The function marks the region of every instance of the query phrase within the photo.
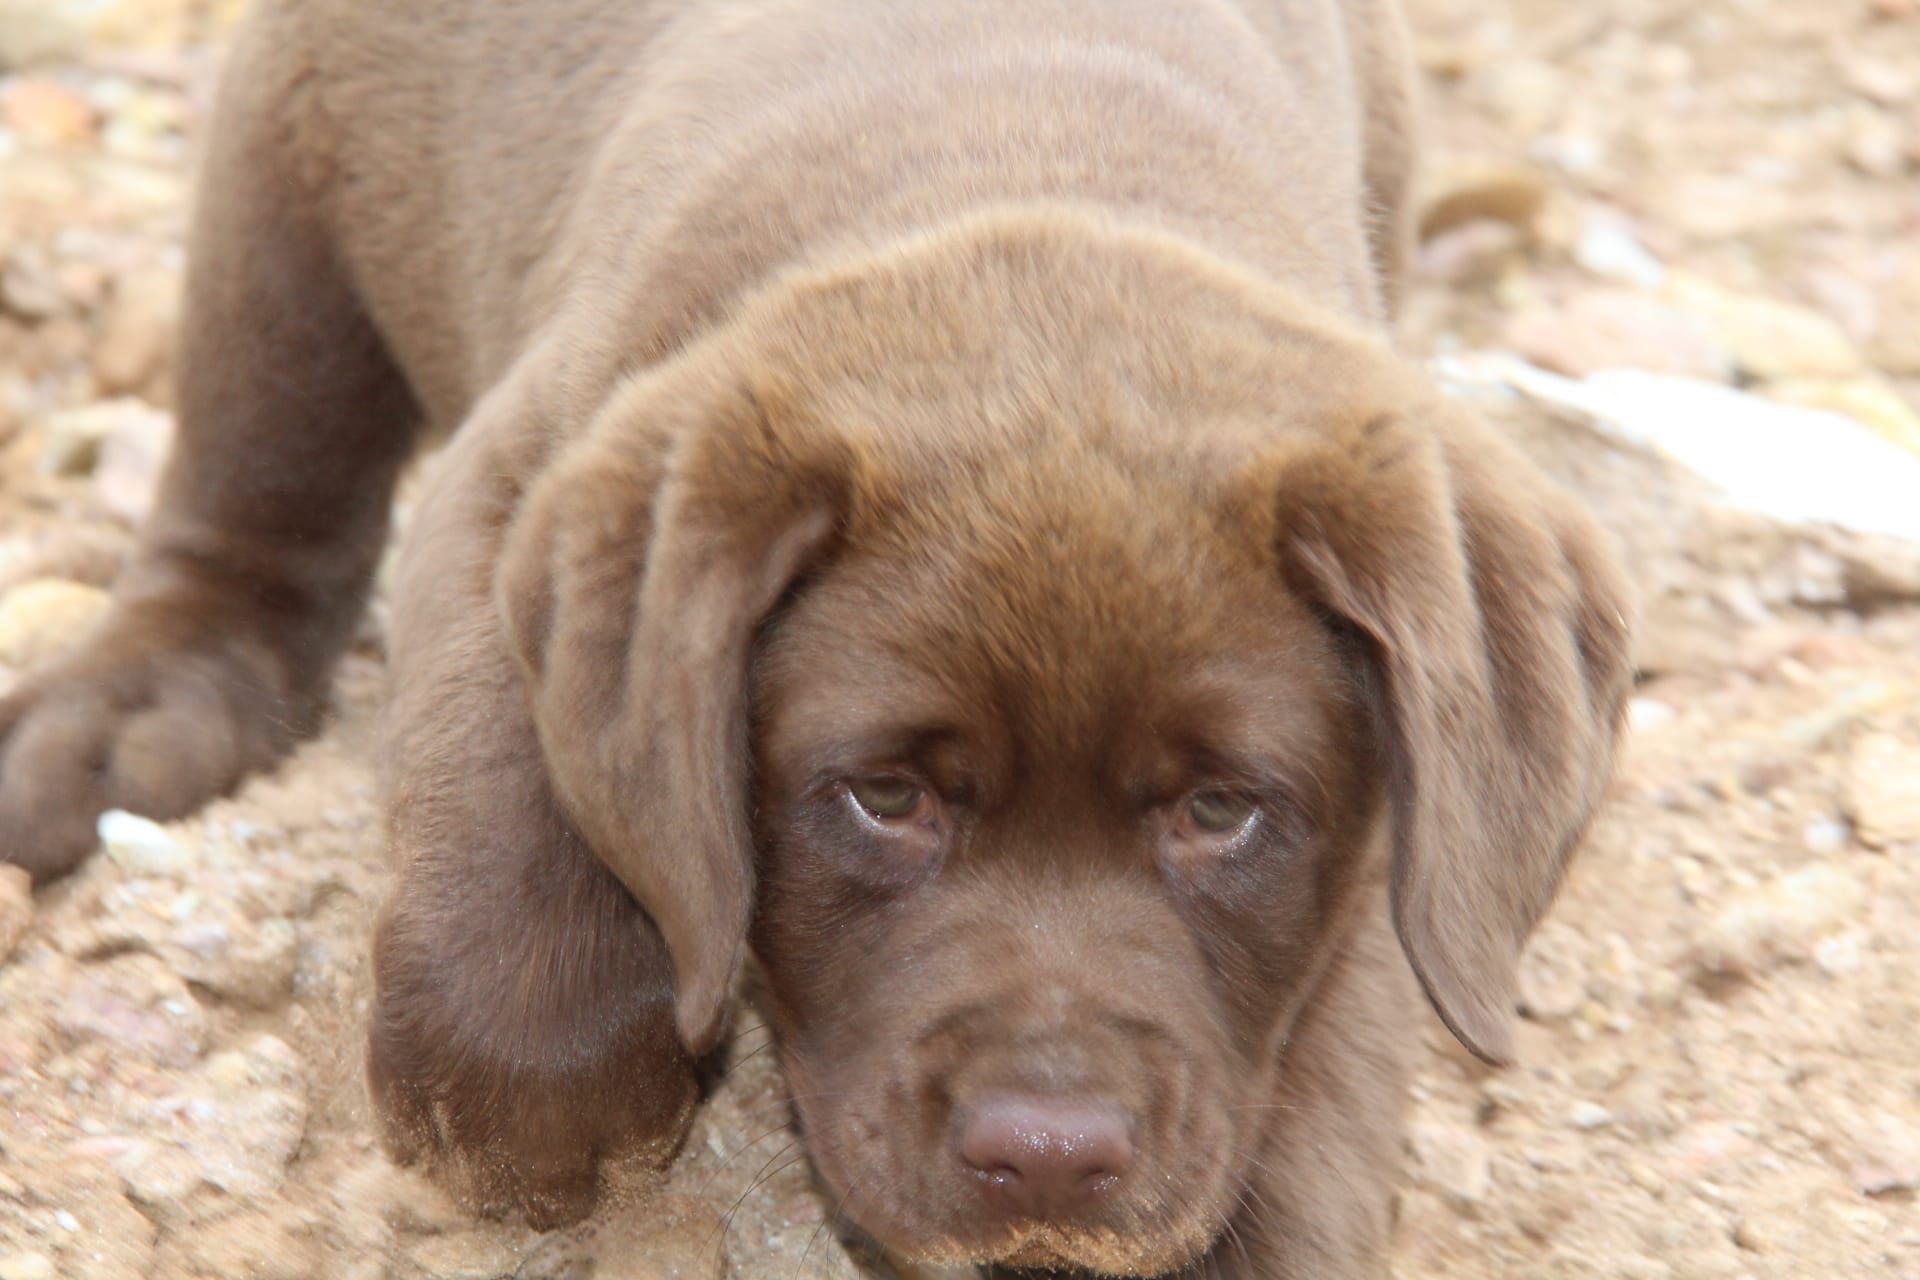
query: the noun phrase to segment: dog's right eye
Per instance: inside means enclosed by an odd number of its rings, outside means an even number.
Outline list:
[[[883,776],[850,780],[847,784],[848,793],[859,807],[871,818],[889,823],[912,821],[924,810],[931,810],[930,799],[923,788],[903,778]]]

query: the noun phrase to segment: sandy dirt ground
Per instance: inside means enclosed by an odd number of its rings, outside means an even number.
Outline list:
[[[1620,445],[1577,418],[1497,395],[1487,404],[1619,531],[1647,601],[1633,730],[1612,803],[1525,965],[1518,1067],[1479,1068],[1432,1026],[1414,1103],[1395,1267],[1402,1277],[1727,1280],[1920,1275],[1920,559],[1896,547],[1729,511],[1673,466]],[[746,1016],[729,1074],[664,1188],[624,1178],[593,1223],[547,1236],[477,1221],[377,1153],[358,1076],[368,928],[386,879],[370,754],[383,672],[379,606],[342,669],[331,727],[277,771],[184,823],[115,825],[106,855],[38,895],[0,869],[0,1280],[163,1278],[857,1277],[789,1132],[764,1033]],[[1920,451],[1920,7],[1908,0],[1413,0],[1429,102],[1431,195],[1405,341],[1422,356],[1506,352],[1572,377],[1622,366],[1699,378],[1777,402],[1831,408]],[[231,5],[200,0],[0,0],[0,689],[87,628],[144,509],[170,424],[169,357],[191,162]]]

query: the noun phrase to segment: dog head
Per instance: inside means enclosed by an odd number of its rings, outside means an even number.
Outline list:
[[[764,961],[780,1046],[810,1150],[853,1221],[897,1250],[931,1259],[1150,1274],[1185,1264],[1215,1240],[1240,1196],[1290,1026],[1384,877],[1405,953],[1447,1025],[1483,1058],[1505,1057],[1516,961],[1606,780],[1627,673],[1621,588],[1591,526],[1497,439],[1366,338],[1172,240],[1070,220],[1002,217],[781,282],[700,347],[628,385],[541,478],[511,536],[500,589],[556,787],[572,818],[659,924],[675,965],[681,1030],[696,1050],[714,1042],[746,938]]]

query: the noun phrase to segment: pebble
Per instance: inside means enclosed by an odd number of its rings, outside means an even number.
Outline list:
[[[250,1280],[309,1280],[319,1272],[315,1243],[305,1232],[293,1229],[272,1212],[231,1214],[216,1221],[197,1225],[190,1234],[189,1252],[205,1276],[246,1277]]]
[[[122,810],[108,810],[98,818],[97,830],[107,855],[117,866],[135,875],[178,876],[190,870],[196,863],[196,857],[164,827],[148,818]]]
[[[260,1034],[241,1049],[224,1051],[209,1057],[184,1090],[156,1105],[162,1112],[176,1116],[185,1127],[180,1136],[184,1146],[200,1164],[201,1179],[242,1200],[258,1199],[276,1190],[286,1178],[286,1167],[297,1151],[306,1128],[308,1109],[306,1082],[296,1055],[284,1042],[269,1034]]]
[[[1440,1195],[1458,1211],[1466,1211],[1484,1201],[1490,1189],[1490,1152],[1486,1141],[1472,1130],[1461,1126],[1437,1123],[1418,1123],[1409,1130],[1408,1141],[1415,1178],[1420,1184]]]
[[[1575,1104],[1569,1114],[1570,1122],[1577,1128],[1590,1131],[1612,1124],[1613,1115],[1607,1108],[1596,1103],[1583,1100]]]
[[[1920,1130],[1911,1119],[1882,1111],[1868,1115],[1848,1138],[1851,1149],[1849,1165],[1852,1178],[1857,1188],[1865,1194],[1874,1196],[1920,1190]]]
[[[1847,50],[1840,63],[1841,76],[1849,89],[1882,106],[1898,106],[1920,95],[1920,67],[1905,59],[1878,57],[1865,50]]]
[[[1875,296],[1877,324],[1867,352],[1875,366],[1889,374],[1899,376],[1920,376],[1920,253],[1909,257],[1904,269],[1882,285]]]
[[[173,416],[154,409],[137,400],[126,399],[115,403],[123,408],[101,445],[98,464],[94,472],[95,491],[104,509],[132,527],[142,524],[151,508],[174,433]]]
[[[1670,279],[1664,296],[1677,309],[1698,317],[1729,354],[1740,371],[1763,381],[1846,378],[1865,372],[1864,357],[1834,321],[1810,309],[1764,297],[1731,292],[1697,278],[1676,273]]]
[[[170,1067],[187,1067],[199,1057],[208,1033],[207,1015],[179,977],[154,956],[130,953],[90,965],[72,979],[54,1009],[54,1025],[71,1037],[102,1040],[122,1050]]]
[[[1658,729],[1672,723],[1677,717],[1677,710],[1672,704],[1656,699],[1643,697],[1629,699],[1627,710],[1628,724],[1633,733],[1643,733]]]
[[[1577,378],[1613,369],[1634,369],[1719,382],[1728,379],[1733,367],[1731,356],[1703,320],[1643,294],[1621,289],[1600,289],[1580,292],[1563,304],[1530,308],[1514,314],[1506,324],[1506,342],[1525,358],[1554,372]]]
[[[38,76],[23,76],[12,79],[0,92],[0,123],[29,145],[47,147],[70,147],[87,142],[93,137],[95,124],[94,111],[85,98],[56,79]]]
[[[493,1230],[479,1229],[428,1237],[412,1244],[406,1252],[416,1268],[436,1280],[502,1280],[515,1275],[515,1251]],[[553,1272],[553,1280],[575,1280],[584,1274],[602,1280],[600,1272]]]
[[[171,271],[149,271],[125,276],[116,282],[113,295],[105,310],[93,354],[93,373],[101,391],[111,395],[146,392],[161,372],[168,353],[168,341],[177,321],[179,280]]]
[[[1850,976],[1858,972],[1864,964],[1861,937],[1857,932],[1849,932],[1821,940],[1815,947],[1814,958],[1816,966],[1831,977],[1839,978]]]
[[[1808,819],[1803,826],[1801,836],[1804,847],[1810,852],[1823,856],[1835,853],[1846,847],[1851,837],[1851,829],[1847,823],[1829,816],[1819,815]]]
[[[32,925],[34,912],[30,877],[24,869],[10,865],[0,865],[0,965],[4,965],[17,951]]]
[[[1783,961],[1810,959],[1819,940],[1858,919],[1868,900],[1867,888],[1859,878],[1840,867],[1816,863],[1741,892],[1708,923],[1691,947],[1695,968],[1710,974],[1753,976]]]
[[[1665,284],[1667,269],[1628,228],[1610,220],[1592,220],[1582,227],[1574,246],[1574,258],[1585,270],[1603,278],[1654,291]]]
[[[1906,132],[1890,113],[1863,103],[1853,103],[1847,109],[1843,150],[1849,162],[1864,175],[1882,179],[1893,179],[1903,174],[1908,166]]]
[[[234,910],[221,919],[200,919],[169,934],[167,957],[182,976],[233,1002],[257,1009],[276,1008],[290,998],[298,955],[298,936],[293,924],[283,919],[270,919],[256,925]]]
[[[1896,388],[1881,377],[1865,377],[1834,381],[1791,381],[1770,384],[1766,389],[1766,398],[1794,406],[1837,413],[1859,423],[1891,442],[1920,455],[1920,417]]]
[[[110,595],[101,588],[63,579],[35,578],[19,583],[0,596],[0,662],[18,668],[28,668],[72,647],[107,611]]]
[[[1848,760],[1842,797],[1843,809],[1854,824],[1862,843],[1878,850],[1894,844],[1920,842],[1920,745],[1890,733],[1875,732],[1863,735],[1854,745]]]
[[[1549,920],[1534,936],[1523,955],[1519,970],[1519,1005],[1525,1015],[1536,1020],[1553,1021],[1569,1018],[1578,1012],[1587,999],[1586,981],[1587,949],[1579,935],[1564,925]]]
[[[68,313],[72,308],[58,275],[40,252],[24,246],[9,254],[0,265],[0,310],[35,321],[45,321]]]

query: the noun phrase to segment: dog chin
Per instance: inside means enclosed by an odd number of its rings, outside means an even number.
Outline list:
[[[1093,1279],[1097,1277],[1157,1277],[1178,1273],[1203,1257],[1214,1241],[1212,1236],[1165,1231],[1132,1234],[1084,1232],[1042,1224],[1017,1227],[1001,1240],[925,1250],[895,1249],[897,1256],[940,1267],[985,1267],[1037,1277]]]

